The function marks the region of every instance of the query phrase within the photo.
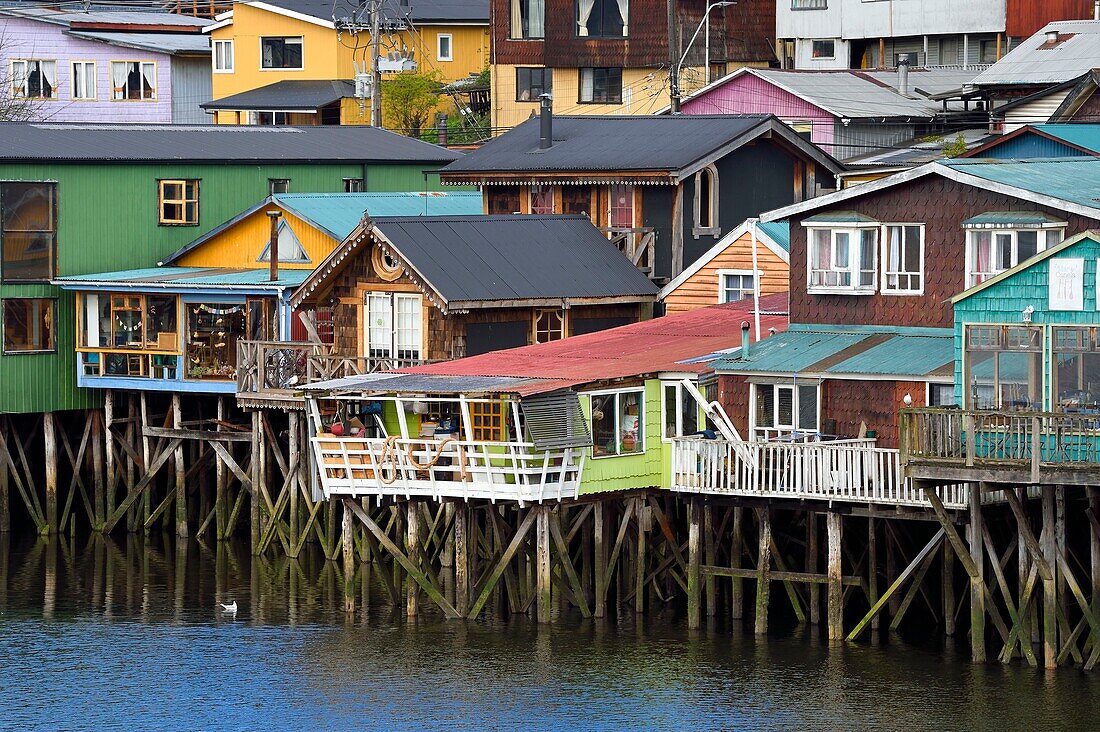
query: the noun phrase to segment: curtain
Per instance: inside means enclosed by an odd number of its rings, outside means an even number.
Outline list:
[[[595,4],[595,0],[578,0],[577,7],[578,17],[577,21],[578,31],[578,36],[589,36],[587,25]]]
[[[528,32],[527,37],[532,38],[544,38],[544,26],[545,0],[528,0],[528,11],[529,15],[528,24]]]
[[[56,92],[57,74],[56,61],[39,61],[39,68],[42,78],[45,82],[42,88],[42,95],[45,97],[54,97]]]
[[[13,97],[21,97],[26,95],[27,75],[27,61],[12,61],[12,93]]]
[[[985,279],[983,275],[990,271],[992,248],[992,235],[988,232],[975,232],[972,234],[974,245],[974,270],[977,276],[972,284],[976,284],[981,282]]]
[[[521,0],[511,0],[510,27],[510,38],[523,38],[523,24]]]
[[[156,99],[156,68],[154,63],[150,62],[143,62],[141,65],[144,87],[142,97],[148,99]]]
[[[887,270],[887,288],[896,289],[899,287],[899,279],[898,274],[902,265],[902,249],[904,245],[904,227],[889,227],[888,232],[888,250],[887,254],[888,260],[886,264]]]
[[[588,102],[593,101],[594,89],[594,70],[591,68],[582,68],[580,79],[581,85],[580,100]]]
[[[623,29],[622,34],[625,38],[628,34],[629,12],[629,0],[616,0],[618,8],[623,24]]]
[[[111,62],[111,77],[113,88],[113,99],[125,99],[125,90],[128,74],[128,63],[124,62]]]

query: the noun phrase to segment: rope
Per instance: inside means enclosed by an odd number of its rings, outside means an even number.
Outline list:
[[[448,437],[438,443],[436,452],[427,463],[421,464],[415,459],[414,447],[411,443],[406,450],[407,459],[416,470],[429,470],[437,465],[447,445],[452,442],[458,444],[458,467],[460,478],[463,482],[468,482],[470,477],[467,467],[466,453],[464,448],[455,437]],[[395,460],[396,454],[396,444],[400,437],[396,435],[391,435],[386,438],[383,444],[378,463],[375,467],[379,481],[385,485],[392,485],[397,481],[398,473],[398,467]],[[391,472],[388,480],[382,468],[388,459],[391,463]]]

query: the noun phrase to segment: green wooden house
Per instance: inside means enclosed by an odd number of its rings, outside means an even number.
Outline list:
[[[310,192],[438,190],[437,170],[459,155],[436,146],[368,127],[272,127],[162,126],[25,123],[0,123],[0,342],[0,413],[45,412],[92,407],[100,402],[96,391],[77,389],[73,336],[78,326],[73,295],[50,284],[57,277],[154,266],[163,258],[273,193]]]

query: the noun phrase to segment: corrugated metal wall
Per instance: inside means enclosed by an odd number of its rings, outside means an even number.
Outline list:
[[[1036,134],[1026,133],[971,156],[977,158],[983,158],[1004,159],[1078,157],[1084,153],[1062,143]]]
[[[172,96],[172,122],[179,124],[212,124],[213,117],[202,110],[198,105],[213,99],[210,58],[177,57],[172,58],[171,74]]]
[[[918,128],[915,124],[880,124],[872,121],[862,122],[850,122],[846,127],[840,120],[836,120],[833,125],[832,153],[837,159],[843,160],[871,153],[881,152],[886,149],[893,147],[916,136]]]
[[[1047,122],[1066,98],[1070,90],[1060,90],[1031,102],[1016,107],[1004,113],[1003,132],[1008,133],[1028,124],[1039,124]]]

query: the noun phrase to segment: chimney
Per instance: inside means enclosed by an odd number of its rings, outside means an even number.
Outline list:
[[[1046,32],[1045,36],[1046,38],[1046,43],[1053,44],[1057,44],[1059,39],[1059,32],[1056,30],[1051,30]]]
[[[547,93],[539,94],[540,106],[540,135],[539,150],[549,149],[553,145],[552,132],[553,121],[552,106],[552,99],[551,95]]]
[[[270,235],[268,251],[269,251],[270,270],[269,279],[276,282],[279,278],[279,259],[278,224],[282,214],[279,210],[267,211],[270,221]]]
[[[740,358],[745,359],[749,358],[750,346],[750,328],[748,320],[741,323],[741,349]]]
[[[898,62],[898,91],[901,96],[909,96],[909,70],[910,62],[908,54],[900,54]]]

